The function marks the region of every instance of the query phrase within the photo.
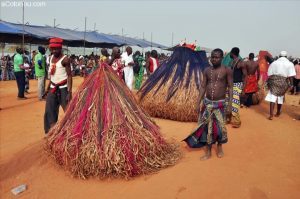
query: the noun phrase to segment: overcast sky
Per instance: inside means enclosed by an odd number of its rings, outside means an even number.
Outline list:
[[[56,19],[56,24],[61,24],[57,27],[84,30],[84,18],[87,17],[87,30],[93,30],[96,22],[96,28],[99,32],[118,34],[122,34],[122,28],[125,35],[129,36],[142,38],[144,32],[144,37],[149,41],[152,33],[153,41],[159,43],[169,46],[172,44],[172,32],[174,36],[173,44],[178,43],[185,38],[190,42],[197,40],[197,45],[213,48],[221,48],[225,51],[229,51],[232,47],[236,46],[240,48],[242,56],[247,56],[249,52],[257,53],[262,49],[271,51],[275,56],[282,50],[288,51],[289,55],[300,57],[300,0],[288,1],[281,1],[277,0],[269,1],[244,1],[215,0],[207,1],[201,0],[185,1],[163,0],[157,1],[149,0],[129,1],[125,0],[95,1],[45,1],[39,0],[41,6],[31,4],[25,7],[25,22],[29,22],[32,25],[49,25],[53,26],[54,18]],[[0,16],[2,20],[13,22],[22,22],[22,7],[17,5],[13,6],[11,1],[1,0],[1,5]]]

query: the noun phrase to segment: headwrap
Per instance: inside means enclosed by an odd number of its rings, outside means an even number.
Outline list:
[[[60,38],[51,38],[49,42],[49,47],[52,48],[62,48],[62,46],[63,40]]]

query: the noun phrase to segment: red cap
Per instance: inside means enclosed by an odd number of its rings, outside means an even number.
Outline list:
[[[63,40],[60,38],[51,38],[49,42],[49,47],[52,48],[62,48],[62,46]]]

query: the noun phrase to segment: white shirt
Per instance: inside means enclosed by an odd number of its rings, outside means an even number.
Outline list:
[[[293,63],[288,60],[288,59],[284,57],[280,57],[280,58],[273,62],[269,67],[268,72],[268,76],[275,75],[279,75],[285,77],[291,77],[296,75],[295,69]]]
[[[121,57],[122,61],[123,64],[124,62],[125,67],[128,66],[129,63],[132,62],[133,62],[133,58],[132,54],[128,56],[128,54],[129,53],[126,52],[122,53]]]
[[[66,68],[61,64],[62,60],[67,56],[65,55],[59,60],[58,60],[56,64],[53,64],[52,61],[53,56],[51,56],[50,61],[50,65],[49,69],[50,79],[53,83],[57,84],[67,79],[68,77],[66,70]],[[54,75],[51,75],[50,73],[52,69],[53,65],[56,65],[56,67]],[[60,88],[62,88],[67,87],[67,83],[66,85],[60,86]],[[52,83],[50,87],[53,88],[54,86],[53,87]]]

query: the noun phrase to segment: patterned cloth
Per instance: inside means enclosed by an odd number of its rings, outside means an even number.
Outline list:
[[[240,96],[242,92],[243,83],[241,82],[236,82],[238,83],[233,83],[233,93],[232,110],[232,117],[231,124],[232,124],[234,128],[235,126],[236,128],[240,127],[241,123],[239,112],[240,106]]]
[[[123,77],[123,66],[121,58],[117,58],[119,59],[115,59],[112,64],[113,65],[111,65],[113,69],[120,78],[121,80],[125,79]]]
[[[143,64],[144,60],[143,56],[139,56],[135,58],[137,60],[134,60],[138,63],[139,67],[139,71],[138,74],[135,74],[135,89],[138,90],[139,90],[142,84],[142,82],[144,74],[144,69]]]
[[[199,116],[198,126],[188,137],[183,140],[187,143],[189,147],[194,148],[198,148],[206,145],[210,145],[216,142],[221,143],[226,143],[228,140],[227,135],[227,131],[225,125],[225,115],[226,105],[225,100],[214,101],[208,100],[210,99],[205,98],[201,112]]]
[[[245,93],[254,93],[258,91],[258,84],[256,75],[248,75],[247,78],[245,89]]]
[[[268,78],[267,82],[267,86],[271,93],[272,94],[276,96],[283,96],[285,94],[289,87],[289,82],[287,78],[282,76],[276,75],[272,75]]]

